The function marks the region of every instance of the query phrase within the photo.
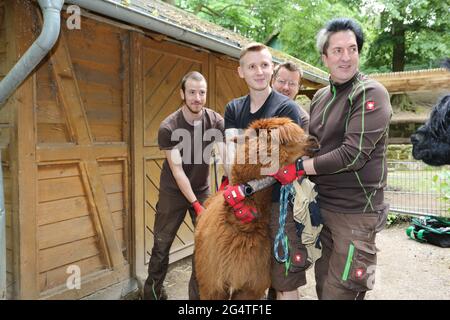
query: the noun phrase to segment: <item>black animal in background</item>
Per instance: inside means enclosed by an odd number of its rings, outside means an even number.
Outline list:
[[[412,153],[414,158],[418,160],[421,160],[427,164],[434,166],[439,166],[447,164],[450,164],[450,93],[441,98],[437,105],[434,106],[430,116],[426,123],[417,130],[411,137],[411,141],[413,145]]]

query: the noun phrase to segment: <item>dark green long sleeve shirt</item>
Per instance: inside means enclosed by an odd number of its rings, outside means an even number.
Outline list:
[[[311,103],[310,122],[310,134],[317,137],[321,146],[321,150],[315,157],[313,162],[317,175],[310,178],[318,185],[320,207],[343,213],[360,213],[375,212],[384,208],[384,201],[383,188],[386,184],[387,172],[386,159],[387,137],[392,110],[388,93],[382,85],[358,72],[352,79],[343,84],[335,84],[330,81],[330,85],[319,90],[315,95]]]

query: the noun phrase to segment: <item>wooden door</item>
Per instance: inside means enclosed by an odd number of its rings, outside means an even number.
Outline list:
[[[129,81],[128,32],[118,28],[83,17],[82,30],[67,30],[64,18],[61,23],[62,29],[57,45],[16,93],[14,101],[17,121],[12,140],[17,149],[17,164],[12,164],[17,175],[18,193],[17,202],[20,233],[19,272],[20,281],[19,298],[80,298],[121,281],[130,278],[129,211],[129,150],[128,99]],[[18,54],[23,54],[37,35],[37,27],[43,23],[36,3],[17,2],[15,6]],[[70,275],[80,275],[80,288],[76,287],[76,282],[68,282]]]
[[[196,70],[208,78],[208,53],[166,41],[158,41],[137,34],[133,34],[131,55],[132,59],[133,99],[133,146],[134,188],[133,193],[134,201],[136,274],[142,279],[147,278],[147,265],[153,245],[153,234],[154,220],[159,191],[160,180],[160,173],[164,159],[164,155],[158,148],[157,134],[161,121],[180,107],[181,101],[179,92],[181,80],[186,73]],[[170,261],[172,262],[187,256],[193,252],[193,227],[188,214],[178,232],[171,249]]]

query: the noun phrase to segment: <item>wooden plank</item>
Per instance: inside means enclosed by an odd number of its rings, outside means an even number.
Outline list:
[[[225,82],[227,86],[231,91],[232,95],[232,99],[240,97],[240,91],[238,87],[236,85],[237,81],[236,80],[236,75],[237,71],[236,70],[232,70],[225,68],[219,67],[216,69],[216,73],[219,78],[219,79],[223,79],[221,84],[225,84]]]
[[[71,275],[67,273],[67,268],[70,266],[63,266],[58,268],[47,271],[39,274],[40,289],[44,295],[46,290],[56,287],[60,285],[66,285],[67,278]],[[105,265],[104,261],[100,255],[94,256],[89,258],[74,262],[73,265],[77,265],[80,269],[82,278],[92,273],[105,269]],[[67,286],[65,289],[67,290]]]
[[[143,59],[142,44],[144,37],[136,32],[131,32],[130,49],[130,82],[131,118],[131,155],[132,163],[131,170],[132,182],[131,199],[133,210],[131,218],[133,227],[131,237],[133,245],[131,249],[133,253],[134,261],[132,264],[134,268],[132,273],[140,278],[145,278],[147,272],[145,266],[146,255],[145,252],[145,201],[144,194],[145,164],[143,148],[143,82],[142,67]]]
[[[193,244],[194,240],[194,236],[193,232],[188,225],[184,222],[180,225],[180,227],[177,233],[177,236],[183,244],[184,245],[189,244]],[[191,219],[188,212],[187,211],[184,221],[188,220],[192,220]]]
[[[146,170],[146,176],[152,181],[155,186],[159,189],[160,183],[160,178],[161,170],[157,164],[154,160],[148,160],[147,159],[145,168]]]
[[[187,73],[191,71],[196,70],[201,72],[201,68],[200,64],[188,64],[186,61],[180,60],[180,67],[175,69],[167,78],[159,88],[147,88],[145,89],[157,92],[157,94],[151,97],[145,104],[144,110],[145,112],[145,131],[144,135],[145,139],[145,145],[157,145],[157,129],[162,121],[171,113],[179,109],[180,103],[179,91],[181,78]]]
[[[62,177],[64,178],[53,179],[39,180],[38,185],[38,199],[39,203],[56,200],[75,197],[79,196],[83,196],[86,194],[83,186],[80,177]]]
[[[85,186],[89,186],[93,201],[91,205],[96,207],[98,215],[98,220],[95,219],[96,228],[106,245],[104,253],[107,254],[112,266],[119,266],[124,264],[124,260],[120,249],[114,234],[114,228],[108,201],[106,197],[105,189],[102,181],[97,162],[95,158],[91,158],[89,161],[83,162],[86,174],[83,178],[89,182]]]
[[[86,296],[109,286],[115,283],[128,279],[130,276],[130,269],[129,265],[127,265],[117,269],[113,272],[106,270],[98,272],[91,272],[90,274],[82,276],[81,287],[79,290],[67,290],[65,283],[59,287],[53,290],[49,290],[41,295],[40,299],[63,300],[71,300],[80,299]]]
[[[112,212],[118,211],[122,211],[125,209],[124,194],[123,192],[118,192],[116,193],[108,194],[107,197],[109,205],[110,208]]]
[[[75,164],[62,164],[40,165],[38,167],[38,175],[37,173],[38,180],[53,179],[71,177],[79,177],[80,175],[78,164],[74,163]]]
[[[40,99],[37,103],[36,114],[36,120],[38,124],[65,124],[64,115],[58,104],[56,100],[45,97]]]
[[[69,54],[64,33],[61,33],[58,43],[52,51],[54,53],[49,57],[53,66],[53,75],[55,79],[60,99],[65,113],[67,114],[71,128],[73,129],[76,140],[79,144],[90,144],[92,140],[92,135],[86,119],[86,112],[83,105],[79,88],[77,84],[75,71],[70,59],[70,54]]]
[[[18,297],[22,299],[34,299],[38,297],[38,285],[37,272],[38,268],[36,231],[36,205],[37,201],[35,148],[36,142],[36,133],[33,110],[30,106],[34,106],[35,101],[34,97],[36,82],[36,78],[33,74],[19,87],[14,96],[16,128],[11,138],[13,147],[15,151],[11,153],[17,158],[17,162],[12,163],[13,176],[17,175],[17,192],[14,196],[13,206],[18,209],[13,211],[18,215],[17,231],[19,247],[17,251],[18,257],[13,260],[21,263],[13,268],[18,279]],[[18,52],[15,52],[14,59],[22,56],[34,40],[36,35],[32,22],[35,18],[36,12],[20,2],[14,1],[7,19],[12,18],[10,22],[15,30],[10,30],[14,36],[15,46]],[[13,234],[17,234],[15,229]]]
[[[143,229],[148,228],[152,233],[153,231],[155,218],[156,210],[155,204],[151,204],[148,202],[146,202],[145,207],[145,225]]]
[[[39,261],[40,273],[66,265],[94,256],[99,255],[100,253],[98,241],[95,236],[76,241],[51,248],[40,250],[39,255]]]
[[[13,254],[12,250],[7,248],[6,251],[6,270],[11,276],[13,273]],[[9,279],[9,282],[12,282],[13,279]],[[8,284],[8,279],[7,282]]]
[[[124,188],[123,183],[124,183],[123,178],[123,174],[121,173],[118,173],[114,174],[102,175],[101,177],[104,187],[104,192],[108,194],[112,193],[123,192]]]
[[[13,234],[12,227],[10,226],[6,226],[5,231],[6,247],[7,249],[12,251],[14,246],[13,241]]]
[[[155,208],[156,208],[156,203],[158,202],[159,190],[159,185],[155,185],[155,184],[147,175],[145,183],[145,199],[149,204]]]
[[[70,144],[54,145],[39,145],[37,152],[37,158],[40,163],[44,162],[67,161],[73,162],[75,160],[79,160],[86,157],[92,153],[95,158],[111,159],[112,158],[128,158],[128,148],[126,144],[120,143],[110,144],[105,144],[90,146],[75,146]]]
[[[115,90],[122,91],[122,83],[120,79],[117,75],[119,74],[120,62],[115,64],[112,63],[104,64],[92,62],[74,62],[73,65],[75,76],[79,82],[88,85],[91,83],[99,84],[110,89]],[[114,51],[119,52],[120,48],[114,48]]]
[[[123,252],[127,250],[127,242],[125,239],[125,232],[123,228],[119,229],[116,229],[116,237],[118,240],[119,245]],[[127,259],[127,258],[124,253],[124,258]]]
[[[93,224],[92,218],[89,216],[83,216],[85,217],[80,217],[55,223],[44,225],[38,227],[38,245],[39,249],[43,249],[60,245],[89,237],[96,236],[96,231]]]
[[[123,161],[99,161],[99,166],[100,174],[103,175],[121,173],[123,173]]]
[[[113,212],[112,215],[113,223],[115,230],[124,228],[124,222],[125,212],[123,211],[115,211],[117,212]]]
[[[92,133],[93,131],[94,137],[94,141],[98,143],[101,142],[117,141],[121,141],[122,139],[122,126],[120,123],[112,124],[100,124],[92,123],[90,126]]]
[[[121,106],[122,100],[122,96],[120,91],[114,90],[109,90],[109,87],[107,86],[95,83],[79,83],[80,92],[82,93],[84,98],[89,102],[89,104],[97,107],[104,106],[104,108],[112,108],[117,109]]]
[[[37,222],[38,226],[54,223],[75,218],[82,217],[90,215],[90,210],[85,196],[80,196],[76,197],[42,203],[39,204],[37,208]]]
[[[37,127],[38,134],[37,143],[62,143],[70,141],[70,137],[68,133],[64,124],[38,124]]]
[[[131,101],[130,90],[130,36],[129,32],[122,31],[120,41],[121,45],[121,71],[120,75],[122,78],[122,136],[122,141],[129,143],[130,137],[130,105]]]

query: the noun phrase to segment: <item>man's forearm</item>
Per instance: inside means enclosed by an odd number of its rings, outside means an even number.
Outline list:
[[[174,174],[174,176],[175,180],[180,190],[189,203],[191,203],[198,199],[192,189],[190,182],[186,175],[184,173],[180,173]]]

